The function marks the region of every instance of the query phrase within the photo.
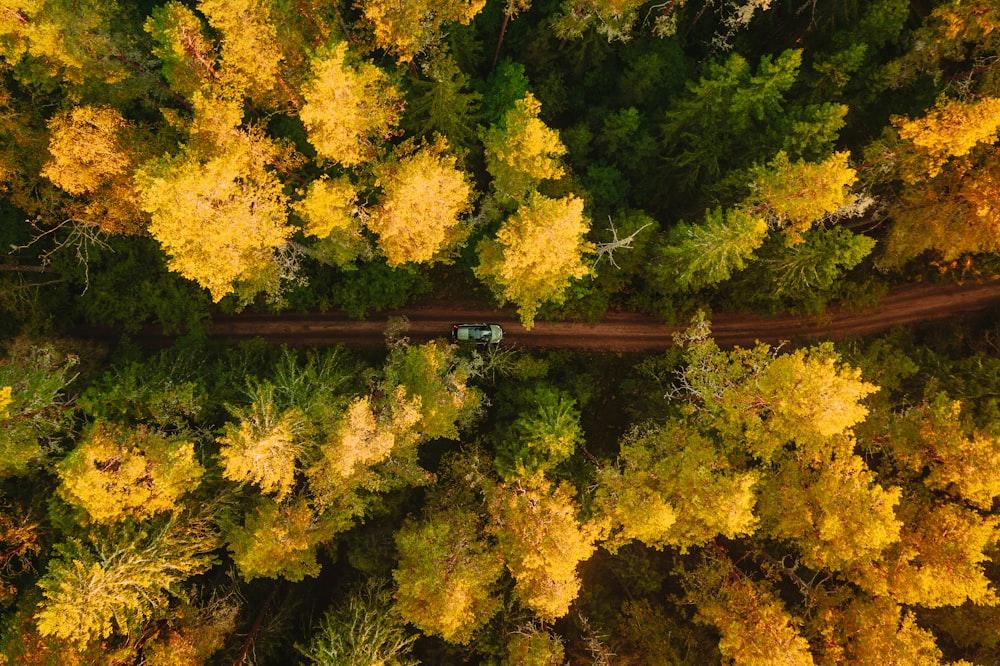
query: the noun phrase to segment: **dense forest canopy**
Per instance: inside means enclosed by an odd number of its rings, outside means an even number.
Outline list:
[[[912,281],[994,278],[1000,268],[1000,10],[992,0],[355,0],[0,0],[0,662],[11,664],[542,664],[997,663],[1000,659],[997,541],[1000,536],[1000,328],[984,319],[858,341],[723,349],[713,341],[707,313],[717,309],[812,313],[870,303],[891,286]],[[395,321],[379,354],[336,347],[292,351],[258,342],[227,346],[204,338],[204,324],[219,313],[339,309],[359,318],[430,295],[509,305],[529,330],[536,319],[598,319],[610,309],[646,312],[691,327],[660,355],[629,357],[457,347],[438,340],[417,345]],[[172,348],[151,352],[128,339],[147,324],[179,336]],[[121,344],[97,344],[77,334],[87,324],[113,328]]]

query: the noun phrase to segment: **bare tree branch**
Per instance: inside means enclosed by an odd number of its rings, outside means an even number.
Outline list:
[[[643,230],[652,224],[651,222],[644,225],[630,235],[622,239],[618,238],[617,232],[609,215],[609,231],[612,231],[613,240],[608,242],[595,244],[594,251],[596,255],[592,268],[595,268],[603,257],[607,256],[610,264],[616,268],[620,268],[614,259],[614,252],[621,248],[631,248],[635,237]]]
[[[41,263],[40,271],[44,271],[56,253],[66,248],[73,248],[78,262],[84,267],[84,288],[81,295],[86,293],[89,287],[89,264],[91,248],[96,246],[102,249],[113,251],[111,247],[104,239],[107,235],[97,224],[76,218],[69,218],[46,230],[40,229],[38,220],[28,221],[39,233],[29,242],[20,246],[12,246],[12,251],[26,250],[47,237],[51,236],[64,229],[69,229],[64,239],[56,240],[53,247],[43,252],[38,256]]]

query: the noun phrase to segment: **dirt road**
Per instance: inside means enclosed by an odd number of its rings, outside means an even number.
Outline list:
[[[354,346],[383,346],[387,319],[391,316],[406,316],[410,324],[407,335],[415,341],[448,336],[452,323],[477,322],[501,323],[506,331],[506,343],[523,348],[623,352],[653,352],[664,349],[672,343],[672,336],[681,327],[669,327],[649,316],[633,313],[610,313],[598,324],[538,321],[530,332],[519,324],[512,309],[493,309],[472,303],[429,302],[373,315],[366,321],[352,320],[338,313],[261,315],[247,314],[217,319],[209,328],[208,335],[228,339],[244,339],[258,337],[295,346],[315,346],[335,344]],[[776,317],[717,312],[712,318],[713,335],[721,346],[749,346],[757,340],[774,343],[784,340],[833,340],[848,336],[862,336],[886,331],[896,326],[921,324],[1000,308],[1000,281],[955,285],[914,284],[892,290],[876,308],[860,312],[843,311],[833,307],[820,317],[783,315]],[[143,342],[156,346],[169,342],[148,330],[142,337]]]

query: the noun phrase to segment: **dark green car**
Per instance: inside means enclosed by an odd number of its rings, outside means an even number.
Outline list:
[[[504,333],[502,327],[495,324],[478,323],[474,324],[454,324],[452,330],[452,340],[455,342],[473,342],[481,345],[498,343],[502,338]]]

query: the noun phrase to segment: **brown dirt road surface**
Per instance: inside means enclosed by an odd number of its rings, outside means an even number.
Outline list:
[[[351,320],[341,313],[281,314],[247,314],[218,318],[208,327],[208,336],[234,340],[256,338],[297,346],[320,346],[336,344],[377,347],[385,344],[384,333],[389,316],[404,316],[410,321],[406,335],[415,342],[449,335],[453,323],[485,322],[502,324],[506,332],[505,344],[532,349],[569,349],[582,351],[646,353],[660,351],[671,345],[673,335],[684,327],[666,325],[652,317],[636,313],[610,313],[598,324],[538,321],[530,332],[520,325],[512,309],[496,309],[473,303],[429,301],[396,310],[378,313],[363,321]],[[878,306],[860,312],[831,308],[821,316],[784,315],[771,317],[751,314],[717,312],[711,317],[713,336],[722,347],[753,345],[757,340],[774,344],[784,341],[834,340],[849,336],[864,336],[887,331],[897,326],[925,324],[975,313],[987,313],[1000,308],[1000,280],[952,285],[919,283],[896,288],[883,297]],[[152,346],[168,345],[170,340],[148,329],[138,336],[138,342]]]

